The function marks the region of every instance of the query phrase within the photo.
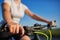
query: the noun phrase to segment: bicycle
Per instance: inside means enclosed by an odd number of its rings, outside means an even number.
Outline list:
[[[50,40],[52,40],[52,37],[51,28],[50,24],[46,25],[42,26],[44,27],[30,27],[24,26],[25,32],[25,34],[29,36],[32,35],[34,36],[34,38],[30,40],[41,40],[39,36],[40,35],[42,34],[43,35],[48,39],[46,40],[49,40],[48,35],[44,34],[46,33],[40,32],[40,29],[42,29],[46,27],[48,27],[46,28],[50,30],[48,30],[50,34]],[[0,40],[4,40],[7,39],[5,40],[9,39],[12,40],[12,36],[14,36],[10,34],[12,33],[10,33],[8,27],[6,27],[5,28],[6,22],[0,30],[0,35],[3,37],[0,37]],[[36,24],[35,26],[37,26]],[[55,20],[55,22],[56,22],[56,21]],[[38,31],[38,29],[39,29],[39,30]]]
[[[34,39],[31,40],[40,40],[42,39],[38,36],[40,35],[41,36],[42,35],[46,37],[47,39],[45,40],[49,40],[49,38],[47,34],[43,32],[39,31],[41,30],[46,27],[47,27],[48,31],[50,34],[50,40],[52,40],[52,31],[51,33],[52,26],[50,26],[50,24],[42,26],[42,28],[39,24],[35,24],[34,26],[40,26],[40,27],[26,27],[25,25],[25,29],[27,32],[26,31],[27,35],[29,35],[33,34],[34,35]],[[54,22],[56,22],[55,20]],[[55,25],[55,27],[56,27],[56,26]],[[29,31],[30,31],[30,32],[29,33]],[[30,33],[32,34],[29,34]]]

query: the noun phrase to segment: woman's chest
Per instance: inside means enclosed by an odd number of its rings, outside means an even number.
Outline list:
[[[18,5],[15,3],[14,2],[11,6],[11,15],[14,17],[23,17],[24,15],[24,11],[25,11],[22,5],[20,5],[22,4]]]

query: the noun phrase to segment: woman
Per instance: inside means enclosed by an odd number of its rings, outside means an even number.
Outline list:
[[[36,20],[41,21],[50,24],[51,25],[54,26],[54,22],[53,21],[48,21],[48,20],[44,19],[43,18],[32,13],[28,8],[28,7],[21,3],[21,0],[4,0],[4,3],[3,3],[3,17],[5,22],[8,24],[8,28],[9,28],[11,34],[12,33],[12,34],[18,34],[20,32],[21,34],[19,34],[21,36],[21,38],[19,37],[19,39],[17,39],[17,36],[14,36],[14,37],[16,40],[30,40],[30,38],[27,35],[24,35],[24,33],[25,31],[24,30],[23,27],[21,25],[19,25],[19,20],[24,16],[24,13],[25,13],[32,18]],[[23,35],[24,35],[24,36]]]

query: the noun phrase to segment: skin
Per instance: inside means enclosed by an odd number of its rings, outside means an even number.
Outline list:
[[[10,33],[16,34],[19,33],[19,29],[21,31],[21,36],[23,36],[24,35],[24,33],[25,32],[22,26],[16,23],[15,23],[12,21],[11,14],[10,14],[10,8],[9,5],[6,3],[3,4],[3,17],[4,19],[7,23],[8,24],[8,27],[10,31]],[[49,23],[50,25],[54,26],[55,23],[53,21],[49,21],[43,18],[41,16],[38,16],[39,15],[34,14],[28,9],[25,10],[26,14],[32,18],[38,21],[41,21],[46,23]],[[22,40],[26,39],[26,40],[29,39],[30,40],[30,38],[26,36],[23,37],[21,38]],[[15,0],[17,4],[20,4],[21,3],[21,0]],[[26,39],[26,38],[28,38]]]

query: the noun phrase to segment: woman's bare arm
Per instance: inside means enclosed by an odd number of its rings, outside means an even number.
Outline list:
[[[20,29],[22,34],[20,35],[24,35],[24,31],[23,27],[22,27],[18,24],[13,22],[11,16],[10,12],[10,8],[8,4],[6,3],[4,3],[3,6],[3,17],[4,19],[8,24],[10,32],[14,34],[19,33],[19,31]]]
[[[3,19],[9,24],[11,21],[12,23],[12,20],[10,12],[10,8],[8,4],[6,3],[4,3],[2,4],[3,8],[2,7],[3,15]]]
[[[50,23],[51,22],[43,18],[42,17],[32,13],[29,9],[26,9],[25,11],[27,15],[28,15],[32,18],[36,20],[41,21],[46,23]]]

